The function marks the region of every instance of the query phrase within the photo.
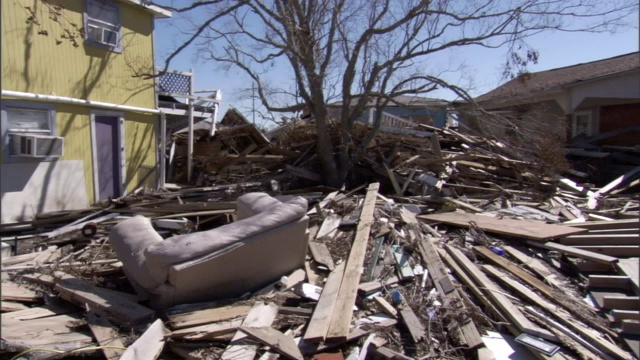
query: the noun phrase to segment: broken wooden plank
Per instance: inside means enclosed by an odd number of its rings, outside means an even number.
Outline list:
[[[374,215],[376,196],[379,187],[379,183],[374,183],[369,185],[362,209],[355,236],[347,262],[344,275],[338,295],[337,303],[328,333],[326,338],[334,340],[340,339],[345,340],[349,333],[349,327],[358,290],[358,286],[363,270],[363,263],[370,234],[372,224],[374,220]]]
[[[517,260],[523,265],[528,268],[532,271],[539,276],[544,279],[544,281],[551,285],[555,288],[560,289],[563,287],[561,280],[540,260],[534,257],[528,255],[521,250],[515,247],[506,245],[502,247],[507,253]]]
[[[154,360],[158,358],[164,347],[166,330],[161,320],[157,319],[149,327],[131,346],[129,346],[120,359],[123,360],[145,360],[149,359]]]
[[[415,276],[409,262],[410,255],[403,251],[402,247],[398,245],[393,245],[390,247],[390,251],[395,261],[395,265],[399,278],[403,281],[411,280]]]
[[[581,245],[574,246],[574,248],[587,251],[589,252],[601,254],[613,257],[636,257],[640,256],[640,246],[636,245],[591,245],[587,246]]]
[[[330,274],[321,294],[303,338],[308,343],[324,341],[330,324],[333,312],[344,273],[345,267],[345,263],[343,262],[336,267]]]
[[[28,309],[30,308],[21,303],[17,302],[1,300],[0,303],[0,311],[3,312],[14,312],[22,310]]]
[[[92,337],[78,330],[77,325],[82,323],[82,318],[78,315],[60,315],[23,321],[15,319],[7,319],[3,318],[2,325],[2,337],[4,349],[10,349],[13,351],[21,351],[31,349],[43,348],[60,351],[69,351],[94,345]]]
[[[591,232],[585,235],[572,235],[559,240],[560,244],[573,246],[578,245],[586,246],[601,245],[638,245],[640,242],[638,234],[639,230],[635,228],[636,234],[602,234],[592,235]]]
[[[565,254],[597,262],[599,263],[612,265],[618,262],[618,258],[589,251],[580,249],[573,247],[551,242],[542,243],[537,243],[534,245],[543,247],[550,250],[554,250]]]
[[[341,222],[342,218],[336,214],[332,214],[324,219],[324,220],[316,236],[316,239],[320,239],[325,237],[332,238],[337,232]]]
[[[639,274],[638,270],[640,267],[640,258],[636,257],[635,258],[619,259],[619,262],[615,265],[618,273],[624,274],[630,278],[633,285],[634,290],[638,293],[640,287],[639,280]]]
[[[373,298],[373,299],[384,313],[393,317],[397,319],[398,317],[398,311],[388,302],[382,297],[381,296],[377,296]]]
[[[100,314],[105,315],[114,320],[120,323],[125,323],[136,324],[151,319],[155,315],[154,311],[120,296],[116,296],[111,292],[105,291],[85,281],[61,272],[55,272],[56,283],[55,290],[59,292],[62,298],[72,302],[79,303],[82,307],[86,303],[95,311]]]
[[[588,287],[593,288],[611,288],[627,290],[627,289],[631,289],[631,280],[628,276],[606,275],[588,275]]]
[[[270,347],[270,349],[279,353],[290,359],[297,360],[303,360],[302,354],[294,341],[294,339],[270,327],[259,327],[241,326],[239,329],[255,340]]]
[[[191,327],[184,328],[170,332],[168,336],[175,339],[183,338],[189,340],[193,340],[202,341],[211,340],[220,336],[232,333],[236,331],[241,325],[244,319],[234,319],[232,320],[220,321],[213,323]]]
[[[118,331],[114,330],[110,322],[104,317],[97,314],[89,309],[88,308],[87,315],[88,324],[96,340],[99,344],[106,359],[111,360],[120,359],[126,349],[119,337]]]
[[[257,352],[258,346],[248,341],[247,336],[244,332],[238,330],[220,358],[222,360],[253,360]],[[266,326],[270,326],[274,320],[277,314],[278,308],[275,304],[271,303],[267,304],[260,302],[256,302],[247,315],[242,324],[242,326],[260,327]]]
[[[69,306],[51,305],[45,305],[40,307],[29,308],[22,310],[2,314],[1,317],[3,321],[18,320],[29,320],[42,318],[71,313],[75,311],[75,309],[73,309]]]
[[[482,273],[478,267],[474,264],[460,251],[448,245],[444,246],[449,253],[466,272],[471,277],[478,283],[478,285],[486,290],[486,294],[507,318],[521,331],[531,335],[541,337],[553,341],[557,341],[557,337],[548,331],[534,324],[527,318],[520,311],[497,287],[487,276]]]
[[[621,323],[621,327],[622,333],[627,334],[636,335],[640,335],[640,322],[639,320],[629,319],[623,319]]]
[[[313,257],[316,262],[324,265],[328,267],[330,271],[334,271],[335,265],[330,253],[327,247],[324,243],[313,242],[309,242],[309,248]]]
[[[636,219],[621,219],[623,220],[607,221],[591,221],[579,223],[571,224],[564,224],[560,226],[577,227],[590,230],[604,230],[611,229],[634,228],[640,228],[640,220]]]
[[[427,267],[436,287],[445,300],[445,304],[450,307],[455,307],[464,308],[463,302],[455,287],[451,281],[433,242],[431,237],[421,238],[421,240],[418,245],[424,263]],[[451,327],[455,329],[457,333],[453,336],[460,344],[464,344],[471,349],[479,347],[483,344],[480,334],[471,318],[464,315],[454,321],[450,322]],[[463,311],[462,314],[467,313]]]
[[[26,286],[12,282],[7,281],[0,284],[0,300],[7,301],[30,302],[35,302],[40,300],[43,297],[35,291],[26,287]]]
[[[595,332],[589,328],[579,323],[572,321],[572,317],[565,313],[559,312],[554,305],[539,296],[524,286],[511,279],[497,269],[489,265],[483,265],[482,270],[488,273],[518,293],[522,297],[532,304],[540,307],[560,320],[563,324],[579,334],[600,350],[609,354],[618,356],[624,358],[625,353],[614,344],[612,344],[602,338]]]
[[[399,312],[405,325],[409,331],[414,343],[418,344],[426,335],[426,330],[418,318],[413,311],[409,306],[405,304],[404,306],[400,306]]]
[[[398,277],[393,276],[383,281],[375,281],[363,283],[359,284],[358,291],[361,295],[366,296],[382,290],[383,289],[388,286],[391,287],[395,286],[399,281]]]
[[[169,326],[173,329],[179,329],[227,320],[246,316],[252,308],[248,306],[240,305],[242,306],[227,306],[198,310],[184,313],[167,315]]]
[[[481,229],[488,232],[493,233],[518,237],[540,241],[586,232],[588,230],[557,225],[547,224],[540,222],[525,220],[503,219],[487,216],[462,213],[453,213],[448,213],[427,215],[419,215],[418,218],[429,222],[440,222],[466,228],[473,222]]]

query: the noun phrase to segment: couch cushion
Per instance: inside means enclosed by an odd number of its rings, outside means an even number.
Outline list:
[[[161,243],[150,246],[144,251],[149,267],[161,268],[168,273],[168,266],[219,250],[247,238],[302,218],[306,215],[307,207],[307,200],[301,197],[297,197],[289,201],[272,207],[256,215],[212,230],[177,236],[167,239]]]
[[[165,240],[156,232],[148,218],[139,215],[121,222],[112,228],[109,234],[109,240],[113,249],[116,253],[118,259],[122,262],[128,276],[132,276],[134,281],[146,289],[152,289],[167,281],[167,274],[161,272],[157,273],[149,270],[144,253],[145,249],[150,246],[160,244]]]
[[[237,219],[242,220],[255,215],[266,210],[271,207],[281,204],[282,202],[275,198],[274,198],[267,194],[262,192],[254,192],[252,193],[248,193],[239,197],[236,202],[237,206]]]

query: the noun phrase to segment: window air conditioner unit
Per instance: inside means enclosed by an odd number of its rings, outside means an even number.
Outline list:
[[[63,137],[27,134],[11,134],[12,139],[11,154],[13,156],[41,158],[48,157],[59,157],[63,155],[64,141]]]

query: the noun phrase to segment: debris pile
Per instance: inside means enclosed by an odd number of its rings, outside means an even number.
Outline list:
[[[562,177],[539,186],[532,178],[502,172],[526,168],[502,156],[482,154],[482,146],[459,138],[449,129],[437,138],[456,138],[448,144],[473,143],[475,151],[449,157],[473,156],[473,161],[461,159],[423,164],[436,176],[442,185],[419,182],[416,169],[404,191],[384,195],[378,182],[344,191],[327,191],[320,187],[277,192],[262,181],[154,192],[142,189],[106,205],[80,211],[40,215],[33,223],[2,226],[3,238],[20,255],[2,256],[2,351],[7,355],[32,359],[62,358],[73,355],[133,359],[175,358],[326,359],[488,358],[506,352],[514,357],[631,359],[639,356],[638,231],[638,201],[629,196],[593,188],[587,189]],[[237,298],[205,303],[177,305],[165,311],[152,311],[129,282],[107,238],[111,226],[138,213],[149,217],[162,237],[211,229],[233,221],[236,197],[251,191],[266,191],[275,196],[295,193],[309,200],[309,247],[306,265],[264,288]],[[437,160],[429,150],[417,158],[411,152],[389,162],[381,177],[412,171],[408,164]],[[456,177],[439,178],[454,161],[463,161]],[[464,165],[464,161],[482,164],[484,168]],[[490,186],[486,181],[501,181],[502,185]],[[625,178],[609,189],[627,183]]]

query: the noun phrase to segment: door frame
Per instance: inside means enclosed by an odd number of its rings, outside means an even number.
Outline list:
[[[97,158],[98,156],[96,138],[96,128],[95,126],[96,116],[101,116],[116,117],[118,122],[118,135],[117,144],[120,150],[117,155],[119,166],[118,173],[119,177],[118,188],[118,193],[122,196],[126,196],[126,187],[125,174],[126,176],[125,147],[124,143],[125,135],[125,121],[124,114],[121,112],[93,110],[90,113],[91,150],[92,156],[93,187],[94,193],[94,203],[100,201],[99,196],[98,162]]]

